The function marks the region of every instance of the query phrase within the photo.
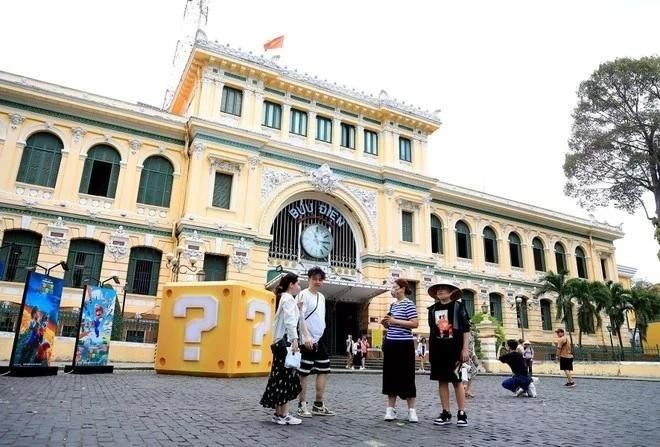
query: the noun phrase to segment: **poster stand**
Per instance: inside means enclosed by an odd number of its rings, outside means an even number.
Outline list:
[[[19,315],[22,321],[28,299],[33,312],[38,315],[36,311],[35,300],[41,299],[40,303],[49,303],[50,309],[43,314],[40,322],[33,320],[31,333],[27,335],[30,339],[30,348],[37,350],[38,343],[45,342],[39,348],[42,354],[42,358],[38,353],[34,358],[34,354],[27,354],[27,361],[25,361],[26,345],[19,346],[19,339],[26,337],[26,332],[21,332],[21,323],[16,326],[9,366],[4,369],[8,369],[9,375],[23,377],[57,375],[59,367],[51,366],[48,353],[53,341],[49,343],[43,338],[49,324],[47,317],[56,309],[55,317],[59,312],[63,280],[31,271],[26,278]],[[35,291],[30,289],[33,279],[35,283],[42,282],[42,286],[47,285],[47,289],[39,290],[39,296],[35,295]],[[57,318],[54,318],[54,324],[57,325]]]
[[[64,370],[65,373],[81,374],[102,374],[113,373],[115,366],[104,364],[89,364],[89,359],[85,358],[80,358],[81,365],[79,362],[79,350],[85,342],[80,338],[83,331],[84,324],[88,321],[82,322],[86,315],[86,300],[91,295],[93,290],[109,290],[102,286],[100,287],[93,287],[86,283],[83,292],[80,307],[78,325],[78,329],[76,333],[76,341],[74,347],[73,359],[71,365],[65,365]],[[112,293],[109,298],[113,304],[112,311],[114,314],[114,304],[116,297],[116,292],[111,288]]]

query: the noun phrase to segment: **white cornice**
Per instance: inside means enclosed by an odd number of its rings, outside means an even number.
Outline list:
[[[386,108],[422,119],[437,126],[441,124],[440,118],[433,113],[414,106],[384,97],[378,97],[328,81],[306,73],[277,64],[273,60],[248,52],[204,40],[196,40],[195,47],[215,53],[258,65],[283,77],[307,84],[316,89],[322,89],[335,96],[341,96],[353,101],[364,103],[376,109]]]

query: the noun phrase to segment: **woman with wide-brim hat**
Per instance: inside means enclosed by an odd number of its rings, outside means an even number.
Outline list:
[[[442,409],[440,416],[433,421],[435,425],[444,425],[450,423],[452,416],[450,411],[449,392],[449,383],[453,384],[458,408],[457,419],[457,426],[467,426],[468,422],[465,410],[465,392],[461,382],[460,371],[462,363],[469,361],[469,342],[470,320],[464,304],[460,301],[461,291],[457,286],[449,282],[438,282],[427,289],[429,294],[436,302],[428,308],[428,320],[430,329],[429,344],[429,360],[431,364],[431,371],[430,378],[439,382],[439,393]]]

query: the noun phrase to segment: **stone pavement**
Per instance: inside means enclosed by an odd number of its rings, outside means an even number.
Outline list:
[[[660,382],[581,379],[575,389],[566,389],[561,378],[542,378],[538,387],[539,399],[515,398],[500,386],[501,376],[479,376],[476,385],[477,397],[468,402],[469,427],[435,426],[430,421],[439,413],[435,382],[422,375],[417,376],[419,424],[382,421],[385,399],[380,393],[381,376],[376,374],[335,374],[330,377],[327,402],[339,414],[335,417],[315,417],[298,426],[278,426],[269,422],[271,412],[258,405],[267,378],[224,379],[166,375],[158,375],[151,371],[119,370],[109,375],[63,375],[40,377],[0,377],[0,446],[78,445],[89,446],[168,445],[294,446],[343,445],[370,446],[523,446],[655,446],[660,436]]]

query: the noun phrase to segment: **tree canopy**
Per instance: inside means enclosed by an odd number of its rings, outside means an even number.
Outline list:
[[[644,57],[639,59],[623,58],[601,64],[591,76],[580,84],[578,91],[578,103],[573,114],[574,123],[569,144],[570,151],[566,156],[563,168],[567,179],[565,190],[567,195],[577,198],[581,206],[589,209],[598,206],[612,205],[631,213],[642,207],[656,229],[656,239],[660,242],[660,57]],[[645,196],[650,192],[655,200],[655,211],[650,213],[644,203]]]

